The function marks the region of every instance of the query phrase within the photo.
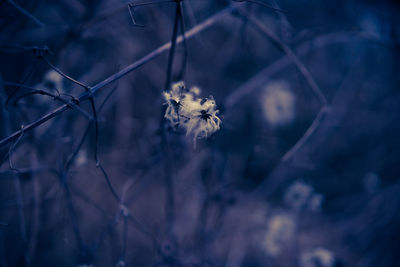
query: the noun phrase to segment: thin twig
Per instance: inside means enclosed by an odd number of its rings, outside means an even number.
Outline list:
[[[31,51],[38,48],[38,46],[29,46],[25,45],[13,44],[0,43],[0,51],[6,51],[7,48],[8,49],[12,49],[16,50],[12,52],[22,52]],[[9,0],[5,0],[7,1]],[[4,49],[5,47],[6,49]]]
[[[319,112],[314,120],[306,131],[301,138],[297,141],[293,147],[292,147],[282,156],[281,161],[285,162],[286,161],[293,157],[293,156],[309,139],[316,130],[325,116],[329,111],[329,108],[325,107],[323,107]]]
[[[26,222],[23,204],[23,198],[21,184],[19,176],[15,175],[13,180],[14,182],[14,188],[16,196],[16,201],[18,210],[19,222],[21,238],[23,242],[24,248],[23,252],[24,256],[25,263],[29,264],[28,263],[28,257],[26,249],[27,241]]]
[[[180,3],[176,3],[175,19],[174,22],[172,37],[171,42],[171,49],[169,50],[169,54],[167,66],[166,78],[166,82],[164,88],[164,90],[169,90],[170,84],[171,84],[172,76],[173,63],[175,56],[175,50],[177,38],[178,30],[180,19]]]
[[[125,263],[126,253],[127,245],[128,227],[128,216],[124,216],[123,227],[123,233],[122,250],[122,254],[121,258]]]
[[[171,48],[171,42],[168,42],[152,52],[131,64],[97,84],[92,87],[92,94],[96,94],[100,90],[107,85],[123,77],[131,72],[136,69],[149,62]],[[227,7],[198,25],[194,27],[190,30],[185,33],[185,38],[188,39],[198,34],[213,25],[222,18],[233,10],[234,10],[234,7]],[[25,131],[27,132],[33,129],[51,119],[61,114],[67,110],[71,107],[65,104],[64,104],[45,115],[39,119],[25,126]],[[1,147],[9,143],[20,135],[20,129],[12,134],[5,138],[0,141],[0,147]],[[77,99],[81,102],[89,99],[90,97],[89,93],[86,92],[81,94],[81,96]],[[181,43],[184,37],[180,36],[177,39],[177,43]]]
[[[64,189],[64,191],[66,195],[68,208],[70,215],[73,231],[76,239],[78,243],[79,249],[81,251],[83,250],[84,246],[77,220],[77,216],[75,208],[73,204],[73,202],[71,192],[68,185],[67,173],[63,173],[62,175],[61,173],[61,183]]]
[[[183,2],[181,1],[182,2],[178,3],[179,7],[179,16],[180,22],[181,28],[180,26],[181,32],[181,36],[183,36],[183,45],[184,49],[183,62],[179,76],[179,80],[183,80],[186,70],[187,63],[188,57],[188,47],[187,42],[185,36],[185,25],[183,13],[183,7],[182,9]]]
[[[99,167],[107,183],[107,185],[110,191],[116,200],[120,203],[121,203],[121,199],[116,192],[112,185],[108,175],[105,170],[102,166],[102,165],[101,166],[100,164],[96,166]]]
[[[164,119],[162,116],[161,121],[161,148],[163,152],[164,156],[164,161],[163,161],[165,173],[165,189],[166,199],[165,203],[166,221],[166,230],[169,238],[173,239],[174,237],[173,230],[175,202],[174,195],[174,187],[171,175],[170,167],[170,156],[168,144],[166,136],[164,129]],[[176,6],[175,17],[171,42],[171,48],[169,51],[169,53],[166,76],[166,82],[163,90],[169,90],[172,78],[173,63],[175,56],[175,51],[178,33],[179,23],[180,25],[181,8],[180,1],[176,1]],[[164,112],[160,113],[163,114]]]
[[[263,6],[263,7],[279,12],[284,13],[288,13],[288,11],[285,11],[280,9],[267,4],[261,1],[251,0],[232,0],[235,2],[245,2],[252,3]]]
[[[39,200],[40,198],[40,184],[38,180],[38,176],[34,176],[33,179],[33,205],[34,203],[33,211],[33,215],[32,224],[29,243],[28,244],[27,253],[27,257],[30,263],[31,263],[37,249],[38,241],[38,237],[40,229],[41,224],[40,223],[41,204]],[[35,156],[34,161],[34,168],[37,164],[37,160]]]
[[[20,179],[18,175],[14,174],[13,180],[14,182],[14,189],[16,197],[16,201],[18,210],[18,214],[20,230],[21,238],[23,242],[23,247],[24,245],[23,251],[24,259],[26,264],[29,265],[29,262],[28,253],[26,249],[27,244],[28,240],[27,239],[26,222],[24,209],[23,205],[24,199],[23,201],[23,196]],[[18,173],[18,169],[14,167],[13,163],[12,162],[12,155],[16,147],[24,136],[23,126],[21,126],[21,133],[17,140],[13,143],[9,149],[8,154],[9,164],[10,170],[14,171],[14,172]]]
[[[64,166],[64,171],[67,172],[68,172],[72,165],[83,144],[87,137],[88,136],[91,125],[91,123],[88,123],[88,125],[78,144],[78,145],[75,149],[71,154],[66,162]]]
[[[33,64],[28,72],[28,73],[23,79],[21,83],[17,86],[16,87],[7,98],[5,104],[5,108],[8,109],[8,105],[10,100],[19,90],[29,78],[36,68],[36,61],[35,64]]]
[[[13,86],[17,86],[23,88],[30,89],[31,91],[21,95],[17,97],[15,97],[13,104],[17,102],[21,99],[31,95],[43,95],[48,96],[65,104],[66,104],[70,105],[72,103],[62,98],[61,97],[59,93],[57,93],[57,95],[41,89],[36,89],[36,88],[17,83],[2,81],[0,81],[0,83],[7,85]],[[81,113],[83,115],[90,120],[93,120],[93,117],[87,112],[83,109],[77,105],[71,105],[71,107],[71,108],[75,109]],[[78,101],[75,101],[76,98],[72,96],[68,96],[70,97],[72,101],[76,103]]]
[[[285,56],[273,63],[256,75],[249,81],[228,96],[226,102],[226,106],[228,109],[233,107],[244,95],[248,94],[253,90],[261,86],[259,84],[265,82],[269,77],[287,67],[294,59],[288,54]],[[356,40],[374,40],[376,39],[368,35],[347,33],[334,33],[321,36],[316,38],[310,42],[306,42],[299,46],[297,50],[300,55],[307,53],[308,49],[309,43],[313,43],[316,47],[320,47],[340,43],[347,43]],[[295,144],[291,149],[285,153],[281,159],[282,162],[286,162],[306,143],[316,130],[325,116],[330,110],[329,106],[326,103],[321,109],[316,117],[310,126],[299,140]],[[311,75],[308,76],[312,78]]]
[[[94,201],[91,199],[86,195],[85,196],[85,192],[81,191],[80,188],[71,184],[70,186],[70,190],[73,195],[79,198],[84,202],[96,209],[101,213],[105,220],[106,219],[114,219],[110,217],[106,212],[104,208],[99,205]]]
[[[320,102],[322,106],[327,106],[328,102],[322,91],[317,84],[311,74],[305,66],[291,48],[280,40],[273,32],[262,23],[252,16],[245,16],[244,14],[240,13],[243,16],[254,26],[260,31],[264,34],[283,50],[293,62],[304,77],[316,96]]]
[[[77,220],[76,212],[73,204],[71,192],[69,188],[67,176],[68,175],[68,171],[81,148],[85,140],[88,135],[90,127],[94,121],[92,120],[88,125],[77,147],[71,155],[64,166],[63,171],[61,175],[61,182],[65,191],[72,223],[74,233],[78,243],[81,253],[85,249],[85,245],[83,242]],[[107,182],[108,187],[112,193],[117,199],[120,202],[118,195],[115,192],[105,171],[98,161],[97,162],[98,166],[101,170]],[[99,107],[99,113],[105,104],[116,90],[115,86],[106,97],[103,101]],[[97,121],[97,115],[96,118]]]
[[[22,13],[37,24],[38,26],[43,27],[46,25],[43,23],[38,19],[26,10],[12,0],[7,0],[7,1]]]
[[[262,86],[269,78],[278,73],[290,65],[293,61],[286,54],[263,69],[242,85],[233,91],[226,97],[225,104],[226,109],[230,110],[247,95],[248,95],[254,91],[260,89]],[[310,43],[316,48],[320,48],[331,45],[347,43],[355,43],[368,41],[372,43],[378,43],[379,41],[376,37],[366,34],[358,32],[335,32],[318,36],[311,40],[301,43],[295,51],[297,55],[302,56],[310,52],[309,49]]]
[[[48,171],[50,172],[54,171],[50,168],[43,167],[40,167],[36,168],[18,168],[18,173],[16,173],[20,175],[27,174],[31,174]],[[4,171],[0,171],[0,175],[6,175],[15,174],[15,171],[11,170],[2,170]]]
[[[99,134],[98,119],[97,112],[94,99],[94,95],[93,95],[90,87],[82,83],[71,77],[52,64],[43,56],[39,57],[50,67],[55,71],[68,80],[84,88],[89,97],[88,96],[90,103],[92,109],[94,126],[95,128],[95,147],[94,156],[96,164],[96,166],[100,166],[100,163],[98,157],[98,144]],[[79,102],[79,100],[75,102]]]
[[[58,68],[48,61],[45,57],[41,57],[42,60],[51,68],[65,78],[70,81],[84,88],[85,89],[89,89],[90,87],[80,82],[66,74]]]
[[[133,6],[131,7],[136,7],[150,5],[166,3],[173,3],[176,1],[174,0],[160,0],[158,1],[141,2],[139,3],[129,3],[129,5]]]
[[[140,24],[137,23],[135,19],[135,9],[136,7],[150,5],[168,3],[172,3],[176,1],[174,0],[162,0],[158,1],[154,1],[137,3],[128,3],[128,10],[132,21],[134,25],[135,26],[144,27],[144,25]]]
[[[72,164],[80,150],[82,146],[88,135],[91,126],[94,121],[91,121],[88,125],[76,148],[70,156],[66,163],[64,167],[65,172],[69,172],[68,171],[72,165]],[[120,198],[113,187],[109,178],[105,170],[101,164],[96,151],[95,157],[96,167],[100,168],[101,171],[104,177],[111,192],[118,202],[121,202]],[[115,91],[117,87],[114,87],[109,93],[103,101],[99,107],[99,111],[100,113],[102,109],[111,96]],[[97,115],[96,117],[96,122],[97,120]]]
[[[175,214],[174,212],[175,206],[174,191],[174,187],[172,179],[170,170],[171,166],[169,149],[165,131],[163,115],[160,122],[161,128],[161,149],[163,152],[164,158],[163,162],[165,173],[164,182],[165,180],[165,196],[166,198],[165,203],[166,225],[166,231],[170,239],[174,239],[173,228]],[[181,13],[181,8],[180,1],[176,1],[176,6],[175,17],[171,42],[171,48],[169,51],[168,64],[167,62],[166,82],[163,90],[169,90],[172,78],[173,63],[175,56],[175,51],[177,39]],[[164,112],[160,113],[164,115]]]
[[[18,169],[14,167],[14,166],[12,162],[12,155],[16,147],[19,143],[23,137],[25,132],[23,130],[24,126],[22,124],[21,129],[21,133],[17,140],[13,143],[9,149],[8,153],[8,157],[10,170],[17,172],[18,172]]]
[[[161,248],[161,243],[159,239],[149,230],[135,217],[131,214],[129,214],[128,218],[133,224],[137,230],[150,238],[157,249],[158,250],[162,249]]]

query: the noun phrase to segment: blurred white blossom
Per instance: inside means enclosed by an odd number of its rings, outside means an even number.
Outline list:
[[[301,181],[296,181],[288,188],[284,196],[284,201],[287,205],[296,210],[298,210],[304,207],[305,206],[313,191],[313,188],[310,186]]]
[[[300,260],[300,266],[303,267],[333,267],[335,262],[335,258],[334,254],[330,251],[324,248],[318,248],[311,250],[301,253]]]
[[[87,153],[87,151],[82,149],[78,152],[78,153],[76,157],[76,160],[75,161],[77,166],[81,166],[87,163],[88,158]]]
[[[52,92],[56,91],[60,93],[64,92],[63,78],[60,74],[53,70],[49,70],[43,77],[43,80],[39,83],[34,86],[35,87],[33,88],[40,89]],[[38,99],[39,103],[45,103],[49,101],[49,97],[40,97],[36,99]]]
[[[35,86],[35,88],[39,89],[43,89],[51,91],[57,90],[58,91],[63,91],[63,78],[60,74],[53,70],[48,70],[50,71],[47,71],[43,78],[43,79],[40,83]]]
[[[294,210],[298,211],[306,209],[312,211],[319,211],[323,201],[323,195],[314,192],[314,188],[300,180],[295,182],[289,186],[284,195],[284,203]]]
[[[294,218],[288,214],[279,214],[272,217],[268,222],[267,230],[264,241],[264,246],[267,253],[271,256],[275,256],[279,255],[282,251],[284,247],[288,245],[294,237],[296,225]]]
[[[183,82],[179,82],[174,84],[169,92],[164,92],[164,97],[166,101],[167,107],[165,114],[165,118],[175,127],[179,127],[185,130],[187,135],[193,136],[194,141],[199,138],[204,138],[208,137],[218,130],[220,129],[221,121],[218,116],[219,111],[217,110],[216,103],[212,96],[208,98],[199,98],[200,90],[198,87],[192,87],[189,91],[185,86]]]
[[[264,90],[263,94],[261,98],[261,103],[263,110],[264,115],[269,124],[273,126],[284,126],[290,124],[294,120],[295,116],[295,96],[289,87],[288,83],[284,81],[275,81],[267,84]]]

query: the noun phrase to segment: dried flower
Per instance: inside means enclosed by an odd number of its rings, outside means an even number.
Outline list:
[[[184,125],[187,135],[193,134],[194,139],[201,138],[205,138],[209,136],[218,130],[219,130],[221,121],[217,116],[218,112],[215,101],[212,99],[202,99],[199,104],[198,101],[191,103],[196,103],[196,105],[191,104],[187,105],[187,101],[184,101],[183,106],[185,110],[185,116],[189,118]]]
[[[179,123],[180,119],[179,111],[181,105],[181,101],[183,97],[183,91],[185,90],[185,86],[183,82],[180,82],[173,84],[172,88],[169,92],[165,91],[163,93],[164,97],[167,102],[167,109],[166,109],[164,117],[169,120],[172,125],[175,126]]]
[[[189,90],[187,90],[183,82],[179,82],[174,84],[169,92],[164,92],[164,97],[167,102],[167,108],[165,113],[165,117],[173,126],[181,128],[185,130],[187,135],[192,135],[194,140],[201,138],[207,138],[218,130],[220,129],[221,120],[217,115],[219,111],[217,110],[216,103],[212,96],[203,99],[199,98],[200,90],[198,87],[193,87]]]

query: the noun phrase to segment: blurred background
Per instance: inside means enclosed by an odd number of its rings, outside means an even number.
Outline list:
[[[97,91],[92,104],[90,99],[77,101],[86,89],[67,77],[92,87],[172,40],[177,3],[173,1],[76,0],[62,1],[1,0],[0,5],[0,140],[21,129],[14,138],[2,143],[0,152],[0,266],[288,266],[311,267],[356,266],[399,266],[400,211],[400,136],[400,67],[400,10],[397,1],[257,0],[253,1],[203,0],[183,0],[181,4],[184,30],[194,29],[184,45],[177,43],[171,74],[173,82],[183,80],[187,88],[199,87],[201,97],[214,96],[222,123],[221,129],[208,138],[196,140],[164,121],[166,80],[168,75],[169,49],[165,49],[136,69]],[[25,131],[23,127],[52,112],[66,102],[70,108],[44,123]],[[94,121],[93,102],[96,107],[98,130]]]

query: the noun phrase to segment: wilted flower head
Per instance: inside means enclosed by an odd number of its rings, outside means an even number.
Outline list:
[[[189,91],[185,86],[183,82],[179,82],[174,84],[169,92],[164,92],[164,97],[167,102],[167,108],[165,114],[165,118],[174,126],[179,127],[185,130],[187,135],[192,135],[195,141],[199,138],[204,138],[208,137],[218,130],[220,129],[221,120],[216,116],[219,112],[216,107],[216,103],[212,96],[208,98],[199,98],[200,90],[198,87],[192,87]]]
[[[322,248],[317,248],[312,250],[301,253],[300,260],[300,266],[303,267],[333,267],[335,263],[335,258],[332,252],[326,249]]]
[[[181,105],[181,101],[183,97],[183,93],[185,90],[185,86],[183,82],[174,83],[170,91],[164,91],[163,93],[164,97],[167,102],[167,109],[166,109],[164,117],[169,120],[171,124],[175,125],[179,123],[180,119],[179,111]]]
[[[209,136],[218,130],[219,130],[221,121],[217,116],[218,112],[215,101],[211,98],[209,99],[205,98],[201,100],[200,99],[194,100],[188,98],[183,101],[182,107],[183,114],[188,118],[183,125],[186,129],[187,135],[192,134],[194,139],[201,138],[205,138]]]
[[[266,120],[273,126],[283,126],[288,124],[292,122],[295,117],[295,96],[289,88],[289,83],[282,81],[274,81],[276,82],[271,82],[265,87],[264,92],[261,98],[261,103]]]

